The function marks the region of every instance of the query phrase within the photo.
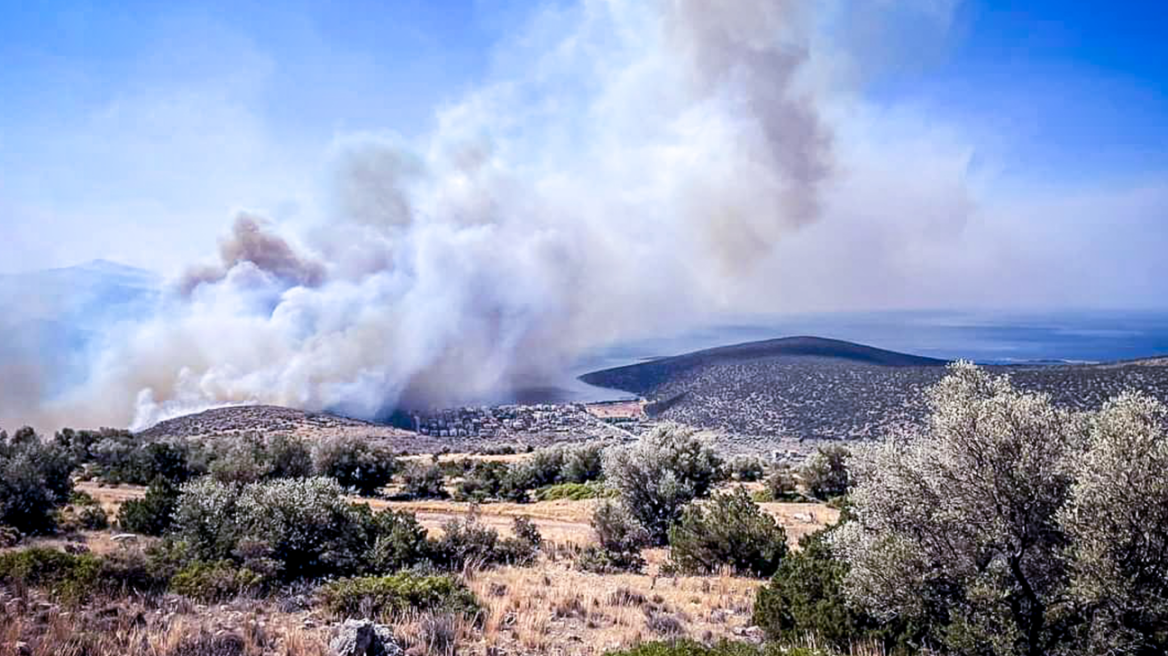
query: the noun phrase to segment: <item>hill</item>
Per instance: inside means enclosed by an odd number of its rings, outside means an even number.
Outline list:
[[[650,401],[645,410],[656,418],[724,431],[739,438],[857,439],[874,438],[920,422],[926,413],[924,391],[945,375],[944,361],[884,350],[843,341],[809,337],[794,337],[733,345],[589,373],[581,378],[587,383],[637,393]],[[1127,389],[1139,389],[1168,400],[1168,366],[1151,366],[1155,359],[1094,365],[991,366],[995,373],[1008,373],[1019,388],[1050,393],[1057,404],[1077,409],[1096,409],[1107,399]]]
[[[285,407],[265,405],[248,405],[217,408],[164,421],[138,433],[143,437],[151,439],[174,437],[188,438],[237,434],[250,432],[285,433],[311,438],[318,438],[355,432],[373,437],[394,437],[406,433],[397,429],[359,420],[323,413],[311,413]]]
[[[924,366],[943,366],[946,361],[896,352],[840,340],[808,336],[796,336],[744,343],[702,350],[691,353],[593,372],[581,376],[581,380],[589,384],[644,395],[686,373],[702,367],[785,356],[801,356],[839,359],[853,362],[895,367]]]

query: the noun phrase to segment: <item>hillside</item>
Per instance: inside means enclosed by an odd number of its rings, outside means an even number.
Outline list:
[[[587,374],[581,378],[591,384],[640,394],[651,402],[645,409],[658,418],[727,432],[740,437],[834,439],[859,439],[879,437],[899,428],[919,423],[925,412],[924,391],[943,377],[945,362],[841,341],[799,336],[711,349]],[[1138,389],[1168,400],[1168,367],[1150,365],[1155,359],[1097,365],[1060,365],[989,367],[996,372],[1009,374],[1020,388],[1050,393],[1057,404],[1078,409],[1093,409],[1125,389]]]
[[[689,372],[702,367],[785,356],[796,356],[830,358],[853,362],[896,367],[919,366],[940,366],[946,364],[942,360],[900,353],[840,340],[807,336],[796,336],[744,343],[708,349],[671,357],[589,373],[580,377],[585,383],[645,395]]]
[[[323,413],[311,413],[284,407],[264,405],[249,405],[218,408],[175,418],[161,422],[141,432],[141,436],[152,439],[175,437],[185,438],[244,433],[249,432],[284,433],[316,438],[356,432],[362,435],[389,437],[406,434],[404,431],[359,420]]]

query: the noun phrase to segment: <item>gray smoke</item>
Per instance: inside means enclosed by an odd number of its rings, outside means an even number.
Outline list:
[[[521,49],[508,59],[525,63],[438,113],[438,128],[425,139],[411,142],[391,135],[350,135],[337,142],[330,163],[334,175],[319,227],[294,240],[254,214],[242,214],[220,248],[218,264],[192,269],[176,283],[177,293],[158,316],[124,333],[96,362],[94,379],[61,405],[77,423],[144,426],[166,417],[221,404],[260,402],[373,416],[397,405],[426,406],[490,400],[512,389],[558,379],[584,348],[682,326],[717,311],[776,310],[768,292],[779,284],[767,275],[782,241],[820,219],[837,160],[816,63],[831,58],[818,52],[808,3],[770,0],[663,0],[644,4],[588,0],[535,39],[539,52]]]

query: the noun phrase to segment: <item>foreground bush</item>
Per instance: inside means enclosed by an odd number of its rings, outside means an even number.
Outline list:
[[[525,565],[534,561],[543,539],[530,519],[519,517],[514,518],[515,537],[501,539],[496,530],[479,522],[477,513],[473,510],[466,518],[449,520],[443,526],[443,536],[433,544],[434,559],[444,567],[460,570],[467,566],[481,567],[500,564]]]
[[[245,568],[238,567],[234,562],[224,560],[213,563],[194,562],[188,565],[174,575],[170,582],[170,590],[194,599],[207,602],[217,602],[243,595],[252,595],[263,591],[268,583],[263,575]]]
[[[641,554],[642,549],[649,544],[649,537],[643,526],[620,504],[608,500],[597,507],[591,519],[591,525],[597,537],[598,545],[591,545],[582,552],[577,562],[577,566],[584,570],[599,573],[611,573],[629,571],[639,571],[645,566],[645,561]]]
[[[482,608],[475,596],[461,581],[450,575],[424,575],[406,572],[388,576],[346,579],[324,586],[321,591],[321,598],[326,608],[335,615],[342,617],[376,617],[395,618],[409,612],[424,611],[444,612],[471,617],[477,616]]]
[[[179,490],[161,481],[149,486],[144,498],[125,501],[118,510],[118,524],[121,530],[142,535],[159,536],[170,528],[178,504]]]
[[[29,428],[23,428],[10,437],[0,430],[0,524],[9,526],[24,533],[40,533],[52,530],[55,526],[55,511],[68,501],[72,488],[71,474],[73,470],[73,462],[67,450],[57,445],[45,443]]]
[[[1005,377],[995,378],[971,364],[957,364],[929,394],[931,416],[925,429],[873,448],[853,458],[854,488],[849,502],[852,519],[835,532],[831,547],[849,566],[843,587],[850,600],[880,618],[900,617],[932,629],[932,638],[957,654],[1164,653],[1168,650],[1168,510],[1168,435],[1168,410],[1158,402],[1135,393],[1121,396],[1096,413],[1083,415],[1054,408],[1048,396],[1017,391]]]
[[[139,552],[116,553],[101,558],[90,554],[74,555],[47,548],[29,548],[0,554],[0,582],[14,586],[40,588],[55,598],[68,603],[88,602],[96,595],[122,595],[132,593],[156,592],[166,588],[166,577],[158,573]]]
[[[763,629],[769,640],[786,643],[809,639],[846,653],[853,644],[863,639],[881,643],[885,652],[894,652],[897,646],[905,643],[908,637],[893,624],[885,627],[869,614],[848,605],[843,589],[847,565],[833,556],[827,543],[827,531],[819,531],[800,540],[800,549],[784,558],[768,584],[758,589],[751,622]]]
[[[709,502],[692,504],[685,509],[679,522],[669,529],[669,541],[672,561],[681,572],[692,574],[711,574],[728,567],[738,574],[760,577],[771,576],[787,552],[786,533],[771,516],[763,512],[744,489],[740,487],[731,492],[715,495]]]
[[[242,486],[222,484],[207,477],[183,487],[174,522],[175,535],[190,549],[196,559],[209,562],[231,559],[241,560],[244,547],[256,557],[273,560],[281,578],[287,580],[358,573],[366,566],[371,544],[373,517],[366,507],[356,507],[346,501],[337,482],[327,478],[282,479]]]
[[[721,461],[706,444],[697,438],[693,429],[676,425],[665,425],[656,428],[645,435],[635,444],[606,450],[604,458],[604,474],[608,485],[617,490],[623,505],[646,530],[653,544],[665,545],[669,528],[680,517],[682,508],[693,499],[706,496],[715,483],[723,478]]]

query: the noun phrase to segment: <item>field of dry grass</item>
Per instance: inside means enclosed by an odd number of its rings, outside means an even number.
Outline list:
[[[533,521],[545,539],[554,543],[583,545],[592,542],[593,536],[589,521],[598,500],[556,500],[522,504],[502,502],[487,503],[476,506],[481,522],[506,534],[510,533],[513,517],[526,517]],[[759,505],[784,527],[790,543],[795,546],[801,537],[838,521],[839,511],[821,503],[768,502]],[[373,498],[353,497],[352,502],[367,503],[375,510],[402,510],[415,513],[419,521],[429,530],[438,532],[445,521],[467,515],[471,510],[470,503],[441,500],[393,501]],[[94,497],[113,518],[123,501],[141,498],[145,495],[145,488],[138,486],[105,486],[92,482],[80,482],[76,487]]]

